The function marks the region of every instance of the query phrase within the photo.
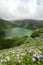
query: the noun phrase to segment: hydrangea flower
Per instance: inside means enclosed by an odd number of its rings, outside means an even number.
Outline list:
[[[8,61],[5,59],[1,59],[0,63],[1,61],[1,63],[6,62]]]
[[[38,58],[43,58],[43,56],[39,54],[33,54],[33,57]]]
[[[7,55],[5,59],[8,61],[10,61],[10,57],[8,56]]]
[[[21,53],[20,56],[24,56],[25,54],[26,53]]]
[[[32,60],[34,62],[37,60],[33,57]]]

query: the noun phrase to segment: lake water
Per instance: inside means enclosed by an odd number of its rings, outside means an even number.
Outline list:
[[[8,38],[16,36],[23,36],[27,35],[30,36],[31,35],[33,31],[28,29],[22,28],[11,28],[13,29],[8,29],[10,30],[6,31],[6,37]]]

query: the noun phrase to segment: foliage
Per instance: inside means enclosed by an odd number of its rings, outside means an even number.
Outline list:
[[[41,36],[40,35],[40,33],[36,31],[34,31],[31,36],[33,38]]]
[[[41,35],[43,32],[43,28],[39,28],[41,29],[37,29],[32,33],[31,37],[33,38],[41,36]]]
[[[0,32],[0,40],[3,40],[4,39],[6,35],[5,36],[5,31],[1,29]]]
[[[14,37],[11,39],[6,39],[0,40],[0,49],[9,48],[17,46],[19,46],[24,43],[24,42],[28,37],[29,36],[25,36],[23,37]]]

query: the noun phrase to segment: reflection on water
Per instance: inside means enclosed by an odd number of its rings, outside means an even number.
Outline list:
[[[27,35],[30,36],[33,31],[31,30],[26,29],[22,28],[13,28],[7,31],[6,32],[6,37],[18,36],[23,36]]]

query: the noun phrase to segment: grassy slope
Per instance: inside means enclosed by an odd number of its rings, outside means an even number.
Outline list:
[[[29,38],[23,42],[26,44],[23,44],[20,46],[13,48],[2,50],[0,52],[0,65],[32,65],[30,64],[35,65],[43,65],[43,58],[39,57],[42,56],[43,56],[43,38],[39,37],[38,38],[32,39],[33,38]],[[34,56],[35,53],[37,56],[36,58],[32,56]],[[34,59],[35,59],[35,60],[34,61]]]
[[[33,38],[29,37],[24,41],[22,45],[12,48],[8,49],[0,50],[0,65],[32,65],[30,64],[35,65],[43,65],[43,38],[42,34],[43,32],[43,28],[39,30],[35,30],[39,32],[40,32],[41,35],[38,37]]]

